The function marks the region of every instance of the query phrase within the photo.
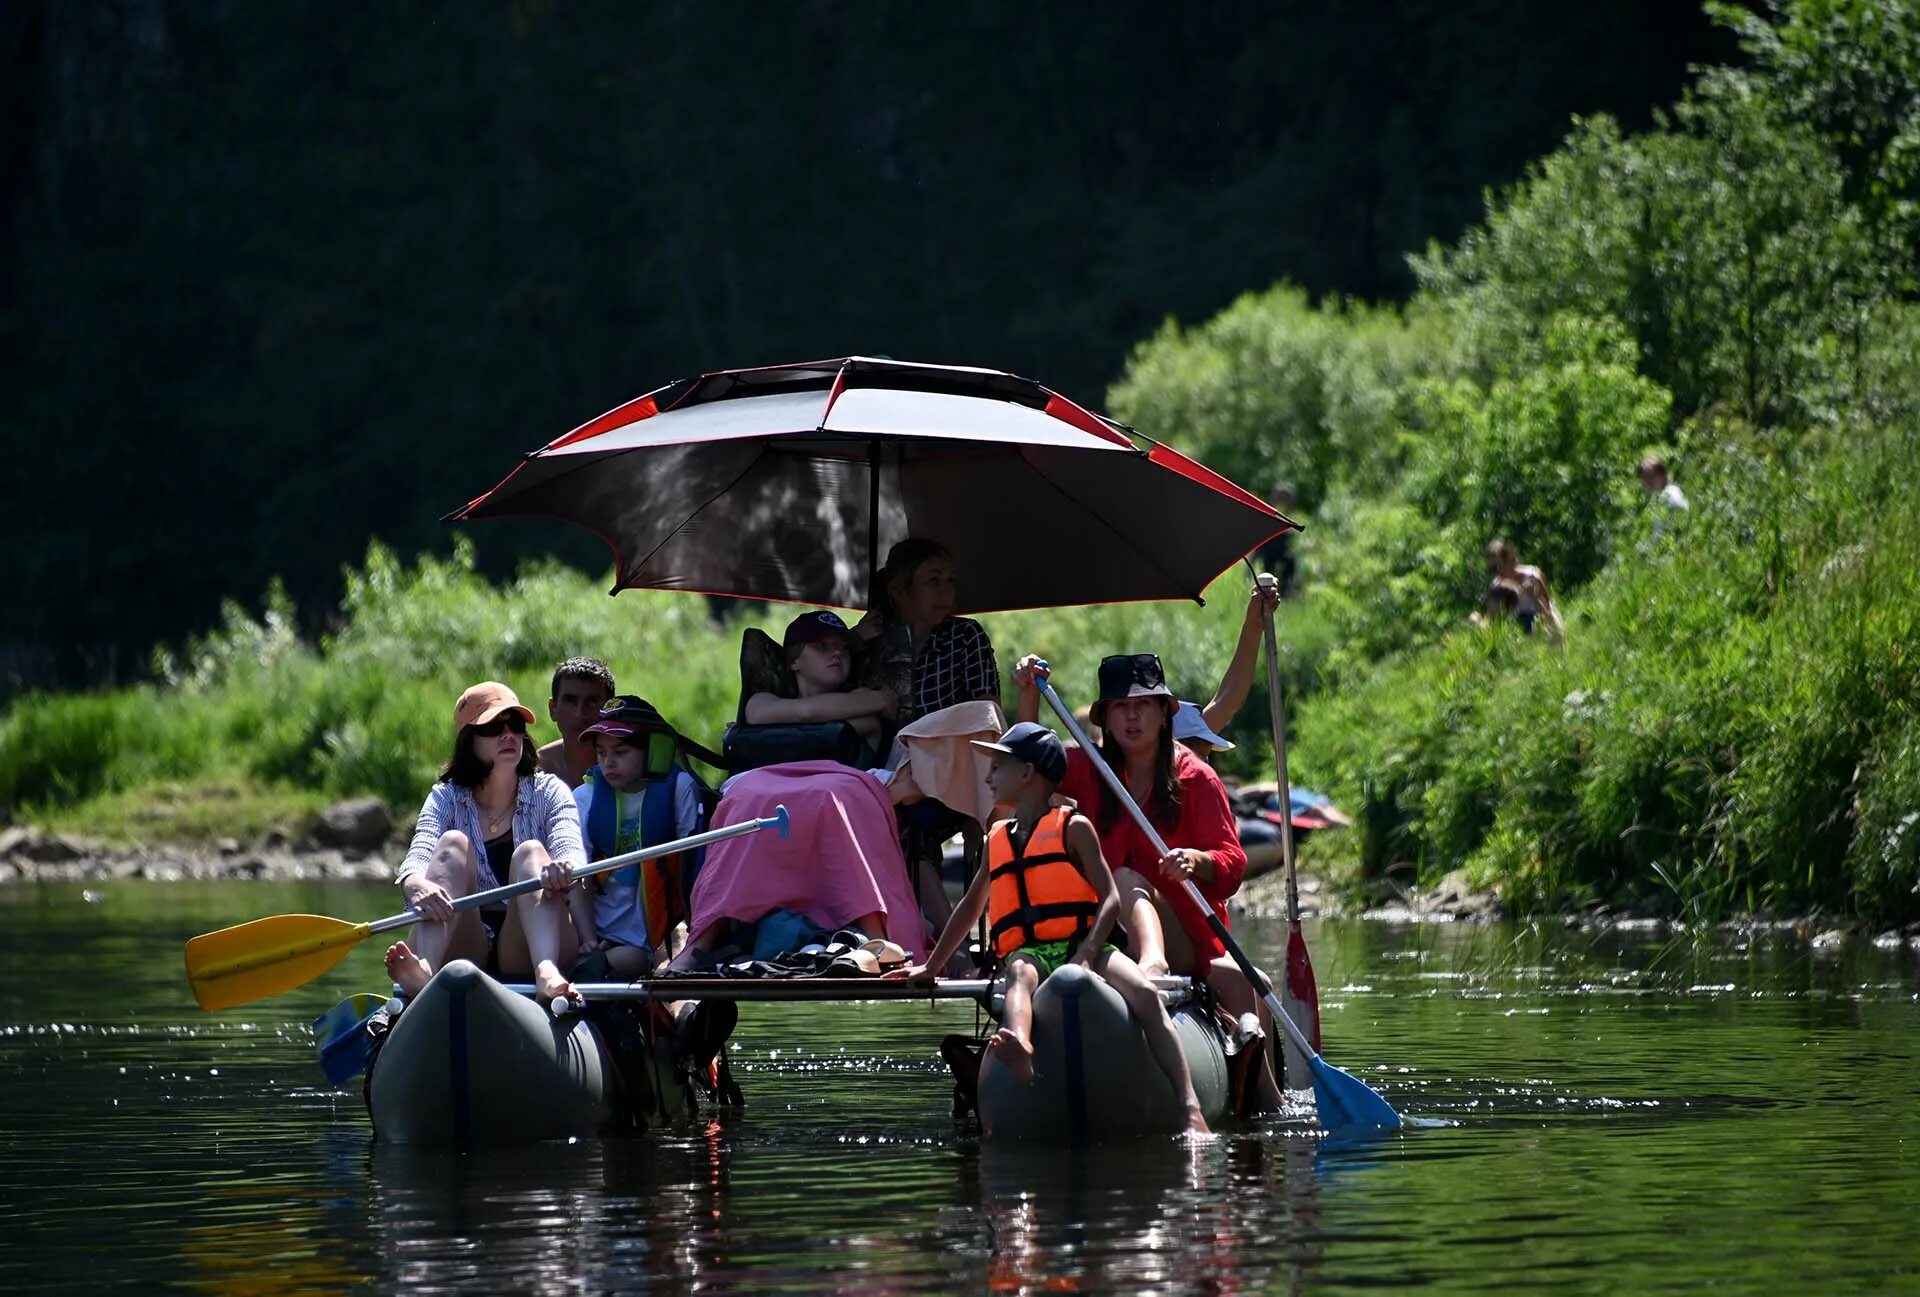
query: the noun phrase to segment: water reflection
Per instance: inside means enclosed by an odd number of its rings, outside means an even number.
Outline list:
[[[1354,1144],[1285,1124],[1238,1130],[1205,1147],[1158,1139],[1088,1150],[985,1147],[946,1117],[947,1082],[932,1050],[941,1034],[973,1025],[965,1005],[765,1007],[743,1014],[738,1059],[751,1104],[743,1113],[635,1138],[454,1154],[373,1145],[358,1095],[321,1082],[304,1025],[342,995],[377,983],[377,954],[307,991],[220,1016],[199,1013],[176,970],[183,936],[269,910],[376,914],[386,894],[294,896],[108,885],[97,905],[51,891],[1,893],[0,990],[0,1187],[8,1212],[0,1291],[176,1286],[206,1292],[389,1290],[456,1292],[1337,1292],[1370,1287],[1591,1292],[1827,1286],[1855,1291],[1911,1284],[1910,1204],[1920,1192],[1920,1004],[1913,954],[1854,942],[1828,951],[1773,931],[1684,944],[1658,933],[1324,925],[1308,928],[1325,996],[1328,1057],[1382,1090],[1403,1113],[1450,1123]],[[1276,950],[1284,934],[1248,924],[1245,935]]]

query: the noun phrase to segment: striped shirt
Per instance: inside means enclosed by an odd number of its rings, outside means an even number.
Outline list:
[[[554,861],[573,869],[587,862],[580,820],[571,789],[560,779],[544,772],[519,779],[513,823],[513,842],[541,841]],[[464,833],[474,846],[477,890],[490,890],[506,880],[494,879],[484,848],[486,839],[473,790],[445,782],[435,783],[423,804],[407,854],[398,869],[396,881],[400,883],[428,866],[441,836],[451,829]]]

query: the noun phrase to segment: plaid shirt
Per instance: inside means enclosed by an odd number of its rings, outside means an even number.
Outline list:
[[[977,621],[950,616],[936,626],[916,653],[909,643],[910,630],[897,622],[886,627],[876,643],[876,660],[868,681],[876,686],[892,689],[901,699],[896,729],[920,717],[959,703],[983,698],[999,702],[1001,684],[994,652],[986,631]]]

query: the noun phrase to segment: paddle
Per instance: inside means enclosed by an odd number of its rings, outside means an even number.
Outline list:
[[[916,1001],[951,999],[985,1000],[1003,989],[1003,978],[939,978],[926,982],[880,977],[769,976],[733,978],[669,977],[620,982],[576,982],[572,984],[590,1006],[595,1000],[624,1001],[724,1000],[774,1002],[825,1002]],[[1192,983],[1187,977],[1164,977],[1152,979],[1162,996],[1179,1002],[1191,995]],[[529,997],[536,995],[533,985],[506,983],[504,990]],[[555,1000],[556,1008],[567,1002]]]
[[[1316,981],[1300,922],[1291,804],[1291,794],[1281,682],[1277,654],[1277,639],[1273,611],[1263,608],[1264,632],[1271,722],[1282,815],[1280,825],[1283,862],[1286,874],[1288,933],[1285,967],[1285,995],[1304,1010],[1306,1036],[1317,1051],[1321,1044],[1321,1027]],[[1277,580],[1268,573],[1255,576],[1256,584],[1271,583],[1277,587]]]
[[[1403,1121],[1382,1096],[1363,1082],[1327,1062],[1309,1042],[1272,989],[1272,983],[1251,962],[1200,890],[1188,879],[1183,881],[1189,896],[1253,987],[1258,989],[1269,1011],[1308,1059],[1321,1126],[1330,1129],[1362,1126],[1399,1128]],[[1039,662],[1034,673],[1039,690],[1159,856],[1164,857],[1169,850],[1144,813],[1050,685],[1045,662]]]
[[[361,1027],[373,1013],[385,1004],[387,997],[372,993],[356,993],[315,1019],[312,1029],[318,1055],[328,1082],[338,1085],[365,1070],[369,1052],[369,1040]]]
[[[316,915],[281,915],[257,920],[193,938],[185,947],[186,970],[200,1006],[210,1011],[227,1008],[290,990],[315,979],[338,963],[352,946],[371,935],[411,925],[421,917],[412,910],[368,923],[352,923]],[[750,820],[574,868],[569,875],[571,881],[773,827],[786,837],[790,826],[786,809],[779,805],[772,816]],[[543,885],[536,877],[460,898],[452,903],[456,911],[470,909],[536,890]]]

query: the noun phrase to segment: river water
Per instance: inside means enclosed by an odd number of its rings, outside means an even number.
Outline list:
[[[745,1112],[648,1135],[460,1155],[374,1145],[357,1091],[330,1088],[315,1065],[307,1023],[348,992],[383,989],[376,938],[314,986],[217,1015],[197,1010],[182,972],[181,947],[192,934],[267,914],[307,912],[370,920],[394,908],[391,888],[350,884],[118,883],[0,888],[0,1291],[481,1292],[999,1293],[1484,1292],[1920,1292],[1920,958],[1859,940],[1819,950],[1783,934],[1677,939],[1650,934],[1333,922],[1307,926],[1324,1002],[1326,1054],[1427,1124],[1375,1142],[1338,1143],[1296,1124],[1237,1129],[1208,1147],[1158,1140],[1086,1150],[987,1147],[946,1115],[949,1086],[933,1051],[940,1034],[973,1027],[969,1005],[747,1006],[734,1042]],[[1244,924],[1250,949],[1278,952],[1279,928]]]

